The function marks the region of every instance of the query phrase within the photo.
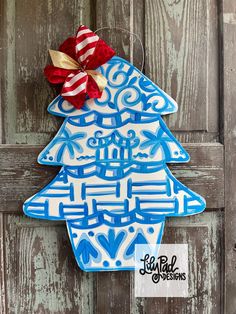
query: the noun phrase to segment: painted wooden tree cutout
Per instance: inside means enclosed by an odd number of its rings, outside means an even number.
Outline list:
[[[134,252],[135,244],[153,244],[161,242],[166,217],[192,215],[202,212],[206,206],[203,198],[180,183],[171,173],[166,164],[171,163],[187,162],[189,158],[188,154],[168,129],[161,116],[178,111],[176,102],[131,64],[120,57],[115,56],[97,69],[108,81],[101,98],[86,100],[82,109],[77,109],[60,95],[49,105],[48,111],[52,114],[65,117],[64,122],[54,139],[47,145],[38,158],[39,164],[62,166],[60,172],[47,186],[24,203],[24,213],[30,217],[53,220],[65,220],[76,260],[80,268],[86,271],[130,270],[135,268]]]

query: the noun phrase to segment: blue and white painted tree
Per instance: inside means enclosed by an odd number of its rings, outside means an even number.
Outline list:
[[[48,111],[52,114],[65,117],[65,121],[56,136],[40,154],[38,160],[39,164],[62,166],[59,173],[50,184],[25,202],[23,211],[30,217],[53,220],[65,220],[76,259],[81,269],[88,271],[135,269],[134,252],[135,244],[160,243],[162,236],[166,217],[192,215],[202,212],[205,207],[204,199],[180,183],[171,173],[166,164],[171,163],[187,162],[189,158],[188,154],[168,129],[160,116],[178,111],[176,102],[132,65],[119,57],[114,57],[97,70],[107,78],[108,83],[100,99],[88,99],[81,109],[77,109],[59,95],[49,106]]]

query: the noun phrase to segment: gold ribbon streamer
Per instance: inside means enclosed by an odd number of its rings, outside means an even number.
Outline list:
[[[92,77],[98,86],[101,93],[103,91],[107,84],[107,79],[100,73],[96,71],[92,70],[85,70],[86,73]]]
[[[92,77],[98,86],[101,93],[107,85],[107,81],[105,77],[100,73],[94,70],[83,70],[83,69],[79,63],[68,55],[62,52],[53,50],[49,50],[49,53],[52,60],[53,65],[60,68],[70,70],[80,70],[85,72]]]

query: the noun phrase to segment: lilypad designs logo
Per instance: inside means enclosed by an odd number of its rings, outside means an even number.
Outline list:
[[[188,248],[187,244],[161,244],[159,245],[136,245],[135,250],[136,267],[135,276],[135,297],[188,297]]]
[[[143,275],[151,275],[152,279],[153,282],[157,284],[161,280],[186,280],[186,274],[187,273],[183,272],[182,273],[178,272],[179,268],[175,266],[177,261],[177,256],[175,255],[172,256],[171,261],[168,260],[168,256],[164,255],[162,255],[158,257],[152,255],[146,254],[142,260],[141,258],[141,262],[143,262],[143,268],[139,269],[140,274]]]

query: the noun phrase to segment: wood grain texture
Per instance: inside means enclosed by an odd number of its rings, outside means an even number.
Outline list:
[[[113,28],[111,29],[105,29],[98,32],[98,35],[102,37],[113,49],[115,49],[117,55],[127,60],[128,60],[138,68],[141,69],[144,57],[142,53],[142,48],[140,43],[136,36],[130,33],[137,34],[143,43],[143,37],[144,31],[142,22],[144,18],[143,12],[143,0],[126,0],[114,1],[110,0],[106,1],[98,0],[96,2],[96,28],[98,29],[104,27]]]
[[[130,285],[130,277],[131,271],[124,271],[122,272],[105,272],[97,273],[96,280],[97,278],[97,286],[96,309],[96,313],[116,314],[125,313],[130,313],[130,296],[131,292]]]
[[[142,48],[139,40],[135,36],[131,37],[131,41],[130,45],[131,45],[130,57],[131,63],[135,65],[138,69],[143,70],[145,73],[145,49],[144,45],[145,39],[144,37],[145,31],[144,27],[145,23],[145,17],[144,0],[130,0],[130,31],[138,35],[139,38],[144,48],[144,54],[143,56],[142,49]],[[143,64],[143,69],[142,68],[142,62]]]
[[[6,259],[5,263],[6,271],[7,299],[7,306],[6,313],[54,313],[69,314],[80,313],[92,313],[93,303],[93,274],[89,274],[81,271],[76,264],[69,241],[65,225],[61,224],[49,223],[12,215],[6,215],[4,224],[6,229],[5,239],[6,243]]]
[[[96,3],[96,28],[98,29],[104,27],[116,27],[125,29],[130,30],[130,0],[110,1],[112,0],[105,1],[97,0]],[[116,54],[123,58],[130,59],[130,34],[119,29],[105,29],[98,32],[98,35],[106,41],[116,52]]]
[[[206,212],[200,215],[178,219],[179,218],[168,218],[166,224],[162,243],[183,243],[188,244],[189,260],[189,298],[135,298],[134,291],[134,276],[131,274],[132,282],[131,307],[130,313],[135,314],[153,313],[158,314],[168,313],[173,314],[188,314],[192,313],[211,314],[215,314],[222,313],[223,305],[223,271],[222,266],[223,260],[224,242],[224,216],[222,211],[219,210],[215,212]]]
[[[5,66],[2,75],[3,90],[2,97],[4,116],[5,143],[45,143],[48,139],[49,134],[58,129],[59,123],[58,119],[48,115],[46,109],[55,94],[55,90],[50,87],[43,74],[43,69],[49,61],[48,53],[48,49],[58,49],[58,46],[69,36],[74,34],[79,24],[84,23],[91,27],[90,1],[86,0],[72,0],[69,5],[66,1],[55,0],[57,1],[44,0],[40,2],[27,0],[13,1],[2,1],[4,4],[4,34],[3,57]]]
[[[0,143],[2,143],[3,134],[4,130],[2,121],[3,109],[2,103],[3,97],[3,85],[2,76],[4,69],[4,50],[3,48],[5,44],[4,31],[3,32],[4,26],[4,2],[2,1],[0,1],[0,62],[1,60],[0,65]]]
[[[59,171],[58,167],[43,166],[38,164],[36,160],[38,154],[43,148],[42,146],[18,145],[2,145],[0,148],[0,169],[1,173],[0,190],[0,201],[3,206],[0,209],[1,210],[9,212],[15,211],[22,212],[22,202],[44,187]],[[185,147],[189,152],[192,160],[186,164],[180,164],[170,165],[171,172],[183,183],[193,190],[199,193],[207,199],[207,208],[220,208],[224,207],[224,185],[223,162],[223,146],[218,144],[206,145],[190,144]]]
[[[0,313],[6,313],[6,295],[5,268],[5,241],[4,234],[5,236],[4,230],[3,215],[4,214],[0,213]],[[4,10],[3,6],[3,2],[0,2],[0,60],[3,60],[3,47],[4,43],[3,30],[3,15]],[[1,98],[2,92],[2,83],[0,79],[0,143],[2,143],[2,135],[3,131],[2,118],[2,111],[3,109],[1,104],[2,96]],[[0,62],[0,73],[4,72],[3,71],[3,64],[4,63]]]
[[[172,115],[168,118],[170,127],[176,130],[187,130],[218,131],[218,59],[217,4],[217,0],[207,0],[155,1],[145,0],[145,39],[146,61],[145,71],[147,76],[157,83],[180,104],[178,114]]]
[[[0,313],[6,313],[6,290],[5,271],[5,230],[4,226],[3,217],[4,214],[0,213]]]
[[[236,313],[236,270],[236,219],[236,195],[235,191],[236,183],[236,144],[236,106],[235,108],[236,98],[235,86],[236,82],[236,63],[234,50],[236,52],[236,24],[229,21],[223,24],[223,38],[224,60],[223,66],[224,74],[224,83],[223,87],[224,103],[224,134],[225,156],[225,189],[226,193],[225,202],[225,271],[225,313],[234,314]],[[235,13],[235,1],[231,0],[223,0],[223,15],[228,14]]]
[[[176,138],[181,143],[219,143],[220,141],[219,132],[211,132],[191,131],[183,131],[185,132],[179,131],[175,131],[171,129],[172,132]],[[168,126],[168,117],[167,117],[163,119],[166,121]]]
[[[214,313],[216,314],[221,313],[222,305],[222,291],[221,291],[223,276],[221,268],[223,256],[222,254],[223,238],[223,216],[221,211],[216,212],[206,213],[182,219],[169,218],[166,226],[162,243],[187,243],[189,250],[189,298],[146,298],[143,303],[144,312],[150,314],[161,314],[165,313],[172,314],[179,313],[183,314],[196,313],[209,314]]]

